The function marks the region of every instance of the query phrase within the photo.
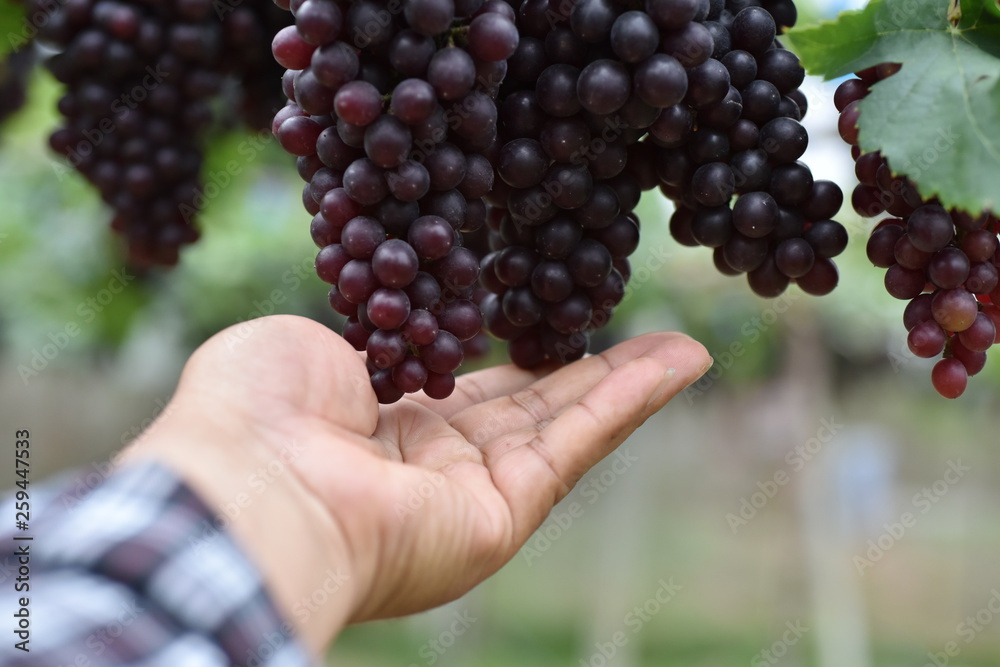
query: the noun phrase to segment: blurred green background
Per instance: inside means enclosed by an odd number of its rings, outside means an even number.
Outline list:
[[[1000,664],[1000,499],[997,413],[1000,373],[995,357],[957,402],[938,398],[929,384],[931,362],[908,355],[901,319],[902,305],[883,292],[882,274],[863,257],[867,224],[845,208],[840,218],[853,234],[835,294],[817,299],[793,289],[773,303],[752,296],[744,281],[716,274],[708,250],[679,247],[666,231],[670,205],[654,193],[641,202],[643,243],[633,260],[633,288],[601,345],[651,330],[680,329],[702,341],[717,360],[715,368],[653,419],[577,487],[513,562],[462,600],[416,617],[349,628],[332,649],[329,664],[372,667],[453,666],[685,666],[772,665],[842,667]],[[30,104],[0,129],[0,423],[33,431],[36,480],[67,467],[101,465],[151,421],[168,401],[185,358],[200,342],[226,326],[269,312],[299,314],[336,326],[322,283],[312,273],[313,248],[293,162],[270,141],[202,215],[203,238],[171,273],[131,278],[107,226],[107,213],[82,180],[59,169],[45,138],[58,121],[54,109],[59,87],[40,71],[33,80]],[[848,148],[836,137],[831,85],[809,80],[810,164],[817,175],[854,187]],[[244,137],[234,136],[213,146],[210,160],[229,160]]]

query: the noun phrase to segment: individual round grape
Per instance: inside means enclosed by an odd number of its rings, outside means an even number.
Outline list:
[[[428,311],[423,309],[412,309],[408,318],[402,328],[402,332],[405,339],[418,346],[430,345],[437,337],[439,330],[439,325],[436,317]]]
[[[760,296],[767,298],[775,298],[784,292],[790,281],[788,277],[778,269],[772,254],[768,254],[760,266],[748,272],[747,277],[749,285],[753,292]]]
[[[576,92],[580,70],[573,66],[562,64],[556,64],[548,67],[543,71],[536,83],[535,92],[538,103],[547,114],[557,117],[567,117],[576,114],[581,108],[580,102]]]
[[[848,236],[845,228],[838,222],[831,220],[823,220],[813,223],[805,232],[803,237],[814,249],[818,256],[828,258],[834,257],[842,253],[848,244]]]
[[[721,58],[721,62],[729,72],[731,85],[740,90],[742,90],[757,78],[757,62],[753,55],[743,50],[736,49],[728,52]]]
[[[768,255],[768,242],[763,239],[750,238],[735,232],[732,236],[722,247],[725,260],[728,265],[739,272],[748,272],[754,270],[762,264]]]
[[[529,250],[519,246],[510,246],[499,252],[494,264],[494,270],[499,281],[505,285],[515,287],[527,284],[538,261],[536,254]]]
[[[343,338],[349,343],[358,351],[364,351],[371,333],[355,318],[349,318],[345,321],[342,333]]]
[[[607,248],[613,259],[621,259],[629,256],[638,248],[640,232],[637,225],[629,215],[619,215],[607,226],[601,229],[590,231],[589,237],[601,243]]]
[[[536,367],[546,360],[546,353],[541,340],[540,333],[534,328],[519,335],[508,343],[508,354],[512,362],[519,367],[528,369]]]
[[[743,235],[752,238],[762,238],[771,234],[775,228],[778,220],[778,207],[773,198],[768,194],[763,192],[751,192],[739,197],[733,207],[732,219],[734,228]]]
[[[370,159],[366,158],[354,161],[345,171],[343,178],[343,188],[350,198],[363,205],[370,205],[378,203],[388,195],[388,187],[381,169]]]
[[[741,118],[728,129],[728,135],[730,142],[732,152],[745,151],[757,148],[759,137],[759,129],[757,125],[745,118]]]
[[[834,103],[838,112],[843,112],[847,105],[863,98],[868,94],[868,86],[858,78],[844,80],[837,88],[834,94]]]
[[[341,86],[353,80],[358,76],[360,69],[360,62],[356,53],[347,45],[342,42],[336,42],[320,47],[314,51],[309,68],[296,77],[294,88],[296,95],[296,99],[303,108],[307,108],[303,97],[312,91],[314,95],[319,91],[313,91],[314,87],[322,86],[328,89],[325,93],[332,96]]]
[[[365,127],[381,115],[382,100],[379,91],[368,82],[357,80],[347,83],[339,89],[334,97],[334,109],[338,117],[353,125]]]
[[[333,310],[339,314],[349,318],[358,316],[361,307],[349,300],[343,293],[338,285],[333,285],[329,291],[328,296],[328,300]]]
[[[969,276],[970,268],[970,262],[963,251],[955,247],[946,247],[933,254],[927,266],[927,276],[938,287],[944,289],[951,289],[962,285]]]
[[[429,174],[431,190],[446,191],[456,188],[465,177],[467,166],[465,156],[462,151],[453,144],[447,142],[437,145],[433,151],[424,158],[424,165]]]
[[[591,142],[591,133],[585,122],[577,117],[562,119],[556,119],[546,123],[539,137],[541,145],[547,155],[553,160],[561,162],[572,162],[581,158]]]
[[[454,247],[445,257],[434,262],[431,267],[432,273],[447,287],[452,290],[462,290],[474,284],[478,278],[479,272],[479,261],[475,253],[465,247]]]
[[[813,176],[808,166],[801,162],[777,165],[773,170],[771,181],[767,188],[769,193],[773,196],[779,205],[783,206],[796,207],[800,205],[811,195],[813,183]]]
[[[815,261],[816,254],[812,246],[804,238],[790,238],[781,242],[775,249],[775,262],[778,269],[785,275],[791,278],[798,278],[806,274],[812,267]]]
[[[700,244],[707,247],[717,248],[722,246],[733,236],[732,211],[728,205],[709,208],[699,208],[690,226],[691,235]]]
[[[582,231],[579,225],[567,218],[558,217],[539,228],[535,238],[536,249],[542,257],[553,259],[563,259],[569,254],[579,241],[582,235]]]
[[[589,46],[568,27],[563,26],[548,30],[544,38],[546,55],[550,62],[570,64],[577,67],[582,67],[586,62]]]
[[[984,262],[990,260],[995,254],[999,246],[997,236],[994,232],[984,229],[976,229],[978,230],[969,231],[962,237],[960,246],[962,250],[967,256],[970,262]]]
[[[277,138],[283,149],[294,155],[306,156],[316,153],[316,142],[323,129],[316,121],[307,116],[294,116],[284,121],[278,129]]]
[[[441,330],[451,333],[460,341],[468,341],[481,331],[483,320],[481,310],[469,300],[461,299],[450,303],[438,314],[437,318]]]
[[[428,372],[422,361],[418,358],[413,356],[408,356],[401,362],[392,369],[392,382],[399,390],[408,393],[413,393],[423,388],[428,376]]]
[[[691,111],[686,105],[676,104],[662,110],[653,124],[649,127],[649,131],[659,144],[667,148],[680,147],[686,144],[694,124],[694,118]]]
[[[660,39],[659,32],[655,23],[646,12],[632,10],[622,13],[614,22],[611,29],[610,38],[611,46],[615,53],[623,62],[633,64],[641,62],[656,52]]]
[[[617,16],[620,11],[611,0],[579,0],[574,3],[570,12],[570,25],[574,33],[585,42],[592,43],[601,42],[608,39]]]
[[[1000,279],[996,265],[990,262],[978,262],[970,266],[969,276],[965,281],[965,285],[968,290],[975,294],[981,294],[992,293],[996,288]]]
[[[815,296],[823,296],[833,291],[839,280],[839,276],[836,266],[830,259],[817,257],[812,268],[804,275],[796,279],[796,283],[805,293]]]
[[[771,47],[776,34],[776,26],[773,17],[763,8],[750,6],[737,13],[730,29],[733,46],[755,55],[761,54]]]
[[[451,333],[441,329],[431,344],[419,348],[419,355],[425,366],[431,372],[443,374],[452,372],[460,366],[464,356],[463,349],[460,341]]]
[[[574,282],[567,267],[563,262],[548,260],[537,263],[530,276],[531,289],[536,296],[544,301],[551,303],[562,301],[572,293],[574,288]]]
[[[277,32],[272,41],[272,53],[276,61],[282,66],[291,70],[301,70],[309,66],[313,53],[317,47],[304,40],[297,30],[295,26],[286,26]]]
[[[677,104],[683,100],[688,91],[688,76],[681,61],[674,57],[663,53],[652,55],[638,65],[635,69],[633,77],[633,84],[636,92],[643,101],[652,106],[660,108],[666,108]]]
[[[941,354],[948,339],[946,332],[933,320],[926,320],[915,325],[909,332],[907,339],[908,348],[916,356],[923,358],[932,358]]]
[[[494,180],[494,170],[489,160],[484,156],[477,154],[468,154],[466,158],[466,168],[465,175],[456,187],[463,196],[470,201],[479,199],[485,195],[492,189]]]
[[[701,205],[710,207],[721,206],[727,203],[734,193],[735,187],[735,179],[732,169],[723,162],[714,162],[700,166],[694,173],[691,180],[691,190],[693,198]]]
[[[482,141],[483,136],[487,139],[480,149],[488,148],[496,131],[497,117],[497,110],[494,102],[490,97],[480,92],[474,91],[453,104],[450,110],[452,114],[452,131],[457,135],[466,139],[467,145],[474,140]]]
[[[985,313],[979,312],[976,317],[971,326],[958,334],[958,340],[967,348],[973,352],[983,352],[993,345],[995,340],[997,331],[993,320]]]
[[[621,108],[628,99],[631,88],[627,69],[619,62],[608,59],[601,59],[590,63],[581,72],[577,82],[577,96],[584,109],[598,115],[607,115]],[[639,95],[649,102],[641,91]]]
[[[696,214],[694,209],[683,206],[678,206],[672,215],[670,219],[668,227],[672,237],[680,244],[691,247],[697,247],[699,244],[692,234],[691,226]]]
[[[732,46],[729,29],[717,21],[706,21],[703,24],[708,30],[712,37],[714,46],[712,57],[714,59],[719,60],[727,53],[731,50]]]
[[[533,325],[539,322],[543,314],[543,305],[528,287],[516,287],[507,291],[502,298],[503,313],[512,324],[523,327]]]
[[[436,52],[429,62],[427,70],[427,80],[433,87],[438,96],[447,100],[461,99],[471,91],[476,79],[476,68],[472,57],[465,51],[456,47],[446,47]]]
[[[404,392],[396,386],[392,378],[392,368],[386,368],[377,370],[371,375],[371,385],[378,402],[383,405],[395,403],[403,397]]]
[[[320,203],[320,211],[324,219],[329,222],[332,227],[340,231],[347,222],[358,215],[361,211],[361,206],[348,195],[347,191],[342,188],[335,188],[325,194]]]
[[[699,2],[695,0],[645,0],[645,11],[660,29],[667,30],[673,30],[684,27],[693,20],[698,10]]]
[[[408,242],[419,257],[425,260],[438,260],[448,255],[454,245],[454,231],[451,225],[441,217],[432,215],[418,217],[411,225],[408,232]]]
[[[550,193],[552,201],[559,207],[568,210],[579,208],[586,202],[593,188],[593,178],[590,171],[584,166],[578,166],[562,164],[555,164],[549,170],[542,185],[546,192]]]
[[[455,8],[453,0],[407,0],[403,4],[404,15],[409,26],[419,33],[432,37],[443,33],[447,31],[455,17]]]
[[[426,169],[422,164],[410,160],[406,160],[393,170],[386,172],[385,179],[389,190],[393,197],[404,202],[414,202],[422,198],[430,190],[430,177]]]
[[[734,154],[730,160],[730,167],[734,175],[735,191],[741,194],[764,190],[772,179],[772,170],[766,153],[759,149],[752,149]]]
[[[424,393],[430,398],[440,400],[446,398],[452,394],[456,385],[456,381],[453,373],[445,373],[443,374],[428,372],[428,378],[423,387]]]
[[[769,49],[757,57],[757,77],[773,84],[782,95],[787,95],[800,86],[804,82],[805,71],[800,62],[799,58],[792,52],[785,49]]]
[[[950,242],[954,235],[954,225],[950,216],[941,206],[934,204],[929,204],[916,209],[908,219],[906,232],[913,245],[925,252],[934,252],[943,248]]]
[[[663,35],[661,41],[661,51],[677,59],[683,67],[694,67],[706,61],[714,51],[714,42],[709,30],[700,23],[692,22],[677,30]],[[653,17],[655,22],[657,17]]]
[[[895,298],[905,300],[913,299],[921,293],[926,283],[924,270],[920,269],[908,269],[898,264],[893,264],[887,269],[884,279],[884,284],[887,292]]]
[[[541,144],[537,140],[526,138],[519,138],[506,143],[501,149],[495,165],[498,175],[507,183],[513,187],[520,188],[528,188],[541,182],[549,168],[549,160]]]
[[[378,245],[372,256],[372,269],[380,284],[386,287],[401,288],[410,284],[416,276],[419,269],[419,260],[417,254],[409,243],[399,239],[390,239]]]
[[[945,330],[953,332],[960,332],[970,327],[975,320],[978,310],[978,303],[973,295],[964,289],[944,289],[935,293],[932,303],[932,313],[935,321]]]
[[[591,321],[593,314],[592,305],[589,297],[584,292],[575,292],[560,302],[549,305],[545,310],[546,322],[556,331],[563,334],[572,334],[583,330]]]
[[[358,216],[349,221],[345,226],[342,232],[342,244],[345,251],[355,259],[370,259],[379,245],[386,239],[386,231],[379,222],[373,218],[362,216]]]
[[[740,118],[742,114],[742,99],[737,89],[731,86],[722,100],[699,110],[699,119],[705,125],[724,130],[731,128]]]
[[[717,60],[709,59],[703,63],[687,70],[688,88],[684,101],[688,104],[699,109],[715,104],[723,100],[729,91],[730,87],[730,75],[725,66]]]
[[[337,283],[342,269],[352,258],[344,249],[340,244],[332,244],[321,249],[316,258],[315,266],[318,276],[325,282],[332,284]]]
[[[367,155],[376,165],[385,168],[395,167],[403,162],[407,157],[412,145],[412,136],[408,127],[397,117],[389,115],[383,115],[373,122],[366,130],[364,137],[364,148]]]
[[[497,13],[485,13],[475,17],[469,25],[468,34],[468,50],[476,58],[487,61],[503,61],[509,58],[517,49],[519,40],[518,30],[513,22],[505,16]]]
[[[424,77],[431,59],[437,50],[432,38],[408,28],[396,33],[392,39],[388,54],[390,64],[402,77]]]
[[[751,82],[740,90],[743,104],[743,118],[761,127],[779,115],[781,95],[775,86],[769,82],[758,79]]]
[[[421,79],[412,78],[404,80],[397,84],[393,90],[390,101],[390,111],[404,123],[410,125],[415,125],[428,119],[437,107],[436,93],[432,85]],[[337,94],[342,92],[343,88]]]
[[[933,298],[932,294],[926,293],[916,297],[909,302],[904,310],[903,318],[904,326],[908,331],[922,322],[934,319],[931,306]]]
[[[410,301],[403,290],[383,287],[375,291],[368,299],[366,312],[372,323],[380,329],[390,330],[399,328],[407,319],[410,313]]]
[[[960,361],[970,376],[978,374],[984,368],[987,356],[986,352],[969,350],[962,342],[958,336],[952,338],[951,343],[951,349],[952,357]]]
[[[799,122],[789,118],[775,118],[761,127],[759,140],[761,148],[770,155],[772,159],[781,162],[792,162],[798,159],[805,151],[808,145],[808,135],[805,129]]]
[[[962,395],[967,387],[968,379],[968,373],[962,362],[954,358],[946,358],[937,362],[933,368],[931,374],[932,383],[935,389],[942,397],[954,399]]]
[[[810,195],[800,207],[801,212],[807,219],[815,221],[833,218],[839,211],[844,201],[843,192],[837,184],[828,180],[814,180]]]
[[[588,239],[583,239],[566,259],[566,264],[569,271],[574,280],[578,285],[592,287],[602,282],[611,271],[613,258],[607,248],[598,242]]]
[[[844,141],[853,146],[858,145],[858,121],[860,116],[859,105],[859,101],[855,100],[846,105],[838,119],[838,132]]]
[[[378,329],[370,334],[366,347],[368,358],[376,368],[381,369],[391,368],[401,362],[406,357],[407,346],[403,336],[400,332],[391,330]]]

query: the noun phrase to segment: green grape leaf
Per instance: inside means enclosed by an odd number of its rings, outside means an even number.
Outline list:
[[[35,32],[27,22],[25,7],[10,0],[0,0],[0,58],[4,58],[10,53],[19,49],[28,43]]]
[[[865,9],[841,13],[838,19],[789,31],[788,38],[809,72],[831,79],[881,63],[902,63],[901,71],[875,84],[860,106],[859,143],[864,152],[880,150],[894,172],[912,178],[924,198],[938,197],[943,205],[975,212],[998,209],[1000,162],[1000,40],[1000,21],[992,14],[996,0],[963,0],[960,5],[944,0],[873,0]]]

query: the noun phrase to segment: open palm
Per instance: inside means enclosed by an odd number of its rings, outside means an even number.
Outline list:
[[[464,375],[452,396],[439,402],[414,394],[390,406],[378,406],[361,356],[344,340],[316,322],[294,316],[263,317],[245,337],[226,330],[202,346],[187,365],[178,394],[219,405],[216,422],[232,421],[257,433],[274,449],[296,443],[292,467],[308,494],[318,500],[351,555],[351,574],[362,587],[351,621],[400,615],[432,607],[460,596],[506,563],[587,470],[608,454],[663,404],[702,373],[710,359],[701,345],[678,333],[644,335],[562,368],[527,371],[508,365]]]

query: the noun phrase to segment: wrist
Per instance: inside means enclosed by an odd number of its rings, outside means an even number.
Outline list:
[[[301,444],[276,432],[264,433],[207,422],[202,412],[186,416],[181,408],[171,410],[123,454],[122,463],[151,459],[175,471],[192,487],[214,514],[213,528],[229,533],[257,568],[277,608],[299,639],[318,656],[348,620],[355,606],[357,584],[348,545],[334,519],[294,473],[292,463],[300,451]]]

